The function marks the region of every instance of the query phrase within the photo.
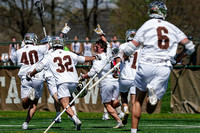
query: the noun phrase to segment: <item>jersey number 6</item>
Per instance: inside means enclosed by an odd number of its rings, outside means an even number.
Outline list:
[[[168,30],[164,27],[159,27],[157,28],[158,42],[158,47],[161,49],[167,49],[169,46],[169,38],[165,35],[162,34],[163,31],[165,34],[168,34]],[[164,45],[163,43],[164,41]]]

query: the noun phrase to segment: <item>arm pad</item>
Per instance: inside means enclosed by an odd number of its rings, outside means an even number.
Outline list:
[[[44,65],[41,61],[36,67],[37,68],[35,68],[37,72],[39,72],[43,70],[44,69]]]
[[[78,56],[78,62],[81,63],[85,63],[85,57],[83,56]]]
[[[127,44],[124,50],[124,54],[127,56],[131,56],[135,51],[136,49],[137,51],[137,47],[130,41],[128,42],[127,43]]]
[[[195,46],[192,41],[188,41],[185,45],[186,51],[185,53],[188,55],[191,55],[195,50]]]

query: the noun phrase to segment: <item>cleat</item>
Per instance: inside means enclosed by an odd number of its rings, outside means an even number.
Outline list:
[[[81,122],[78,117],[75,117],[74,121],[76,129],[74,130],[81,130]]]
[[[156,96],[155,92],[153,88],[149,88],[151,89],[148,89],[149,99],[150,104],[153,106],[157,104],[158,99],[157,98],[157,94]]]
[[[128,109],[127,109],[124,114],[124,117],[122,119],[122,124],[125,125],[127,124],[128,116],[129,118],[129,113]]]
[[[104,113],[102,119],[103,120],[109,120],[110,118],[108,114],[109,113]]]
[[[22,129],[26,129],[24,130],[28,129],[28,123],[26,122],[24,122],[22,126]]]
[[[35,89],[31,88],[29,96],[29,97],[32,102],[35,98]]]
[[[121,123],[123,122],[121,121],[116,123],[118,124],[114,127],[112,128],[120,128],[125,126]]]
[[[61,117],[59,117],[56,121],[54,120],[58,117],[56,116],[53,121],[55,121],[55,123],[61,123]]]

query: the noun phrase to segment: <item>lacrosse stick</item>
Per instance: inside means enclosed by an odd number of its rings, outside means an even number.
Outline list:
[[[44,24],[43,19],[42,17],[44,12],[44,8],[43,3],[39,0],[35,2],[35,7],[36,5],[38,12],[39,17],[40,15],[41,22],[43,29],[44,35],[47,36],[46,31]]]
[[[118,67],[119,67],[120,63],[119,61],[117,64],[104,75],[96,82],[87,90],[89,91],[94,87],[101,81],[109,74],[115,69]]]
[[[71,105],[78,97],[85,89],[87,86],[85,86],[74,98],[69,104],[56,118],[49,126],[44,132],[45,133],[50,129],[58,118],[68,109]],[[118,63],[111,69],[103,76],[96,82],[94,82],[96,83],[92,85],[88,90],[89,91],[94,87],[102,80],[115,69],[116,69],[116,66],[117,68],[120,64],[120,62]]]
[[[113,57],[108,60],[99,70],[99,71],[95,73],[95,75],[91,78],[90,79],[86,85],[85,85],[83,89],[87,88],[88,86],[97,76],[103,69],[106,65],[112,61],[117,55],[119,51],[118,49],[113,49],[112,51]]]
[[[64,110],[59,114],[49,126],[44,132],[45,133],[52,127],[55,122],[67,109],[67,107],[68,109],[71,105],[79,96],[88,86],[94,79],[98,74],[99,73],[101,72],[106,65],[114,59],[118,52],[117,50],[113,50],[112,52],[114,56],[115,57],[113,57],[105,63],[99,71],[93,76],[83,88],[74,98]],[[114,68],[113,66],[111,73],[115,68],[119,66],[119,62],[117,65],[116,64]],[[109,73],[107,75],[111,72],[109,71]],[[94,86],[91,88],[92,89]]]

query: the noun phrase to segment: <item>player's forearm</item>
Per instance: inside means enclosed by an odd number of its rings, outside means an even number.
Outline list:
[[[95,56],[89,57],[91,56],[85,56],[85,62],[92,61],[96,59],[96,57]]]
[[[38,72],[35,68],[30,74],[31,77],[35,76]]]
[[[82,76],[83,79],[87,79],[91,77],[88,76],[88,74],[86,74]]]

